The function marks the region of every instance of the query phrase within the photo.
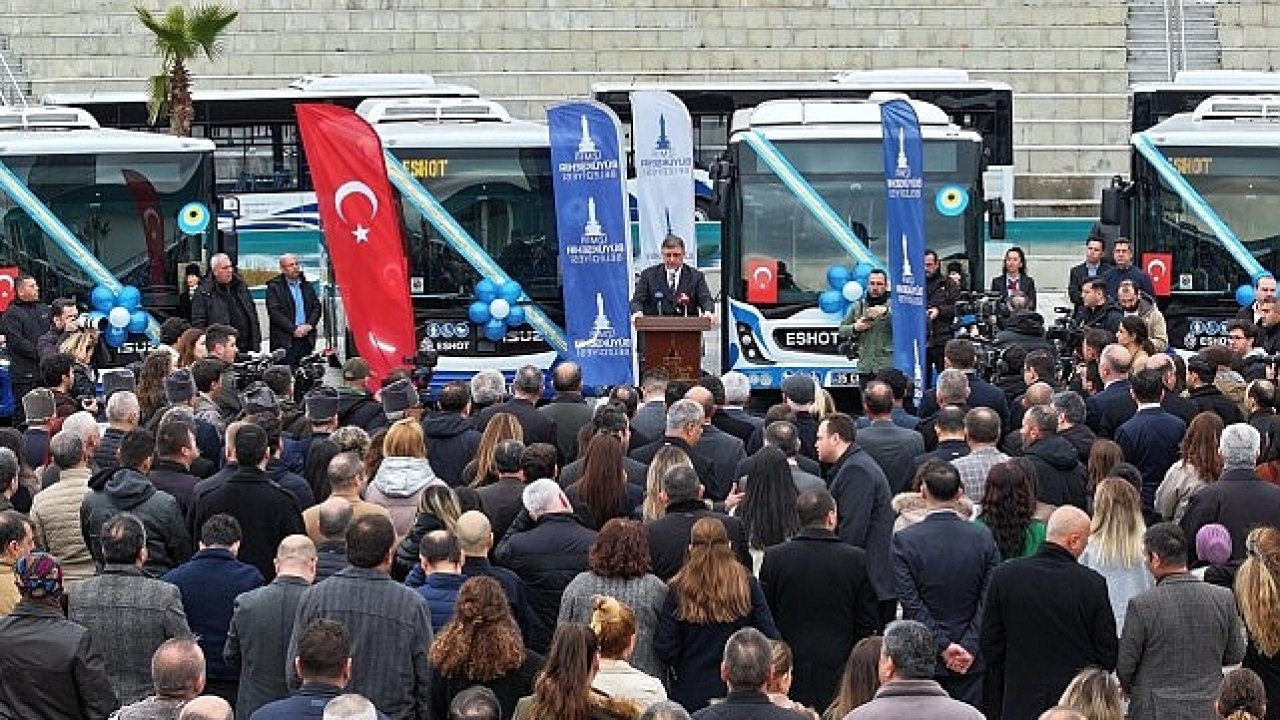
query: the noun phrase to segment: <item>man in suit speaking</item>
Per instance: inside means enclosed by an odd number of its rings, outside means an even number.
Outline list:
[[[642,315],[712,315],[714,310],[714,302],[703,273],[684,262],[685,252],[684,240],[674,235],[667,235],[661,246],[663,262],[644,269],[638,278],[630,305],[633,318]]]

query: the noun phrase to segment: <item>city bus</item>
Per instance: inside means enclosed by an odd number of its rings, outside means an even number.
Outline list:
[[[762,134],[829,207],[828,220],[853,231],[871,257],[886,261],[886,198],[880,106],[875,100],[776,100],[736,114],[728,139],[726,159],[717,169],[724,201],[722,285],[726,306],[722,321],[721,350],[723,369],[744,372],[757,389],[778,389],[785,377],[799,372],[811,375],[828,388],[845,388],[857,384],[856,361],[848,360],[836,332],[843,317],[819,309],[819,295],[828,288],[828,268],[834,265],[849,267],[857,261],[829,223],[820,222],[816,205],[788,187],[756,145],[746,142],[750,130]],[[963,264],[967,278],[980,278],[984,260],[983,141],[977,132],[960,128],[937,106],[913,100],[923,139],[924,179],[923,197],[926,245],[937,252],[944,266],[953,260]],[[752,300],[749,286],[762,261],[776,275],[776,297]]]
[[[304,76],[282,88],[233,90],[194,90],[193,136],[206,138],[214,142],[217,190],[222,205],[218,228],[238,235],[238,265],[247,282],[261,293],[261,283],[278,273],[277,258],[288,251],[298,255],[309,277],[322,277],[319,218],[313,188],[297,128],[295,104],[323,102],[354,109],[364,100],[377,97],[479,97],[478,91],[467,86],[437,83],[430,74],[340,74]],[[46,104],[79,107],[91,113],[103,127],[168,133],[168,121],[150,122],[146,94],[141,92],[53,93],[42,98]]]
[[[532,303],[543,310],[553,324],[564,326],[548,126],[512,118],[500,104],[488,100],[464,98],[369,99],[356,110],[374,127],[385,147],[469,234],[476,244],[522,287]],[[449,381],[469,379],[478,369],[500,369],[509,380],[517,368],[528,363],[550,369],[557,352],[529,325],[511,328],[501,342],[490,342],[468,318],[468,307],[475,299],[474,288],[482,276],[447,238],[412,204],[397,193],[409,270],[409,283],[419,338],[430,339],[439,357],[430,385],[433,392]]]
[[[1132,136],[1132,176],[1121,194],[1125,202],[1117,203],[1121,217],[1103,217],[1104,222],[1118,222],[1134,240],[1136,257],[1144,259],[1149,272],[1168,274],[1168,294],[1159,299],[1169,326],[1170,345],[1191,351],[1225,341],[1227,321],[1238,311],[1234,293],[1239,286],[1253,284],[1261,272],[1280,273],[1280,93],[1273,95],[1213,95],[1201,101],[1193,111],[1176,114]]]
[[[1194,112],[1203,101],[1214,95],[1280,94],[1280,73],[1270,72],[1223,70],[1193,71],[1178,71],[1173,82],[1138,83],[1131,86],[1131,133],[1142,132],[1178,114]]]
[[[611,108],[623,123],[625,137],[630,137],[631,108],[629,96],[632,91],[656,89],[668,91],[683,101],[690,114],[694,139],[696,214],[698,220],[716,220],[718,214],[707,169],[728,149],[732,119],[737,111],[754,107],[766,101],[782,99],[865,99],[876,92],[898,92],[940,108],[956,126],[976,131],[982,139],[981,158],[985,169],[993,174],[987,178],[987,190],[1000,197],[1010,216],[1013,212],[1014,144],[1013,90],[1007,83],[972,79],[966,70],[939,68],[850,71],[835,74],[827,81],[748,81],[668,83],[597,83],[592,86],[593,97]]]
[[[0,161],[8,171],[5,178],[25,188],[39,203],[27,202],[13,189],[0,189],[0,265],[14,267],[38,280],[43,298],[69,297],[87,305],[91,289],[102,282],[101,271],[142,291],[144,308],[161,317],[176,310],[183,267],[192,262],[204,265],[214,252],[234,252],[234,247],[221,244],[211,215],[214,204],[214,144],[208,140],[101,128],[89,112],[67,107],[0,107]],[[48,232],[39,204],[43,204],[72,235]]]

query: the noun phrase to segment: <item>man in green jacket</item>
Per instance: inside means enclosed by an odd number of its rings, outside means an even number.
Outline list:
[[[839,336],[843,339],[856,340],[859,378],[864,386],[872,380],[878,371],[892,367],[893,355],[892,324],[887,274],[882,270],[876,269],[868,275],[866,296],[852,305],[839,329]]]

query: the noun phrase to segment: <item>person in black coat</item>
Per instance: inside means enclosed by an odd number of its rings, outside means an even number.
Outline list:
[[[1180,523],[1186,537],[1194,538],[1203,525],[1214,523],[1223,524],[1231,534],[1232,544],[1231,560],[1237,563],[1245,558],[1247,548],[1246,543],[1249,532],[1257,526],[1276,525],[1280,516],[1280,488],[1261,479],[1255,469],[1261,446],[1261,438],[1257,430],[1249,425],[1240,423],[1225,427],[1219,441],[1219,450],[1225,467],[1217,482],[1213,482],[1192,496]],[[1189,543],[1189,562],[1195,563],[1197,559],[1195,544]]]
[[[529,631],[526,644],[538,653],[547,652],[558,617],[561,597],[565,588],[576,575],[588,569],[588,555],[597,533],[579,524],[569,500],[554,480],[544,478],[531,483],[525,490],[524,510],[519,514],[495,550],[494,557],[497,562],[515,572],[524,583],[533,621]]]
[[[1085,241],[1085,262],[1072,267],[1069,272],[1068,293],[1071,304],[1078,308],[1082,303],[1082,288],[1087,281],[1095,279],[1102,279],[1111,267],[1110,261],[1105,255],[1105,238],[1090,235]]]
[[[662,479],[662,494],[666,503],[665,511],[662,517],[646,522],[645,527],[652,567],[652,573],[664,581],[670,580],[683,566],[691,528],[697,520],[706,517],[716,517],[724,526],[735,556],[747,568],[752,567],[745,529],[737,518],[712,511],[702,499],[702,486],[695,472],[686,466],[677,466],[670,469]]]
[[[506,401],[486,408],[473,418],[475,427],[482,432],[492,417],[499,412],[507,413],[515,416],[523,431],[523,440],[527,445],[539,442],[546,443],[558,448],[558,429],[555,421],[537,410],[536,405],[541,396],[544,383],[542,371],[535,366],[527,365],[518,370],[511,386],[512,397]],[[559,464],[564,465],[562,456]]]
[[[1020,247],[1012,246],[1006,252],[1004,258],[1004,272],[992,278],[989,290],[993,293],[999,293],[1001,302],[1007,304],[1011,296],[1019,294],[1026,298],[1026,310],[1035,311],[1037,306],[1037,298],[1036,285],[1034,279],[1026,274],[1027,270],[1025,254]]]
[[[1059,420],[1058,411],[1051,406],[1032,406],[1025,415],[1022,429],[1023,455],[1036,470],[1036,497],[1038,501],[1054,506],[1073,505],[1083,510],[1086,506],[1087,473],[1085,466],[1079,461],[1076,449],[1069,441],[1058,435],[1056,430]]]
[[[522,496],[526,486],[526,478],[522,469],[522,459],[526,446],[518,440],[506,440],[498,442],[494,450],[494,461],[498,476],[497,481],[478,488],[476,492],[480,502],[480,508],[489,519],[495,537],[500,538],[504,537],[517,516],[524,508]]]
[[[794,711],[775,704],[767,693],[767,684],[772,675],[768,666],[759,660],[763,657],[769,657],[773,652],[769,638],[756,628],[742,628],[729,637],[724,647],[723,672],[726,679],[728,692],[722,701],[699,710],[691,716],[696,720],[798,720],[804,716]],[[676,717],[666,715],[658,717]]]
[[[635,449],[628,455],[633,459],[646,464],[651,463],[659,450],[668,445],[676,446],[688,456],[702,486],[707,489],[708,495],[714,499],[721,500],[726,497],[730,488],[716,488],[717,476],[715,463],[694,448],[703,434],[703,420],[705,415],[701,405],[693,400],[681,399],[672,404],[667,413],[667,430],[666,434],[650,444]]]
[[[976,350],[971,340],[958,338],[947,342],[944,351],[946,368],[959,370],[965,374],[968,380],[969,392],[966,404],[970,407],[989,407],[1001,417],[1002,435],[1010,430],[1010,414],[1008,398],[1003,390],[980,377],[976,372]],[[930,389],[923,394],[917,416],[923,418],[933,417],[939,409],[935,389]]]
[[[1084,283],[1081,294],[1082,300],[1072,317],[1072,324],[1082,331],[1093,328],[1105,329],[1113,333],[1117,330],[1123,313],[1117,306],[1108,300],[1106,281],[1095,279]]]
[[[1153,510],[1157,490],[1170,466],[1179,459],[1179,448],[1188,425],[1179,418],[1163,409],[1159,404],[1164,392],[1161,370],[1143,369],[1135,374],[1131,382],[1132,393],[1139,406],[1135,415],[1117,429],[1115,437],[1127,461],[1133,464],[1141,471],[1143,478],[1141,492],[1143,507],[1149,511]]]
[[[21,274],[14,282],[15,298],[0,317],[0,332],[5,336],[10,365],[10,377],[15,404],[15,425],[21,418],[21,400],[27,392],[41,384],[39,368],[41,358],[37,349],[38,340],[51,328],[51,307],[39,301],[39,285],[33,277]]]
[[[1132,360],[1129,350],[1117,345],[1109,345],[1103,351],[1099,359],[1099,372],[1104,384],[1103,390],[1089,397],[1086,401],[1087,416],[1085,421],[1098,437],[1109,439],[1113,438],[1117,428],[1133,416],[1137,408],[1136,402],[1133,398],[1128,377]]]
[[[463,483],[463,468],[476,456],[482,433],[476,429],[467,416],[470,411],[470,388],[465,382],[452,382],[442,387],[437,399],[438,412],[428,413],[422,420],[423,431],[429,451],[428,461],[434,473],[452,487]]]
[[[632,316],[647,315],[709,315],[714,312],[714,301],[703,273],[684,262],[685,256],[684,239],[669,234],[662,242],[663,263],[651,266],[643,270],[638,277],[630,304]]]
[[[229,325],[235,329],[240,350],[255,352],[261,348],[261,332],[256,307],[246,284],[236,272],[231,260],[226,254],[218,253],[210,259],[210,273],[199,285],[192,299],[191,321],[193,327],[202,328],[217,324]]]
[[[281,540],[292,534],[306,535],[306,530],[297,501],[293,494],[270,481],[265,471],[268,451],[267,433],[257,425],[249,424],[240,428],[235,437],[235,451],[238,464],[234,474],[226,482],[195,498],[192,510],[192,527],[199,528],[211,516],[221,513],[230,514],[241,523],[244,535],[239,554],[240,559],[254,566],[269,580],[275,577],[274,560],[276,550]]]
[[[829,705],[838,684],[842,667],[852,648],[860,639],[877,633],[880,628],[877,597],[869,579],[865,551],[842,542],[835,532],[837,521],[835,500],[827,490],[804,492],[796,499],[796,508],[802,528],[791,541],[766,549],[760,575],[766,600],[783,639],[791,646],[795,660],[789,697],[809,707],[824,708]]]
[[[925,378],[930,378],[936,373],[944,369],[944,349],[947,343],[953,336],[952,324],[955,317],[955,308],[961,289],[946,273],[942,272],[937,254],[932,250],[926,250],[924,258],[926,277],[926,298],[928,327],[927,351],[928,371]],[[922,418],[927,415],[922,408],[919,414]]]
[[[552,373],[555,395],[549,403],[537,410],[552,421],[555,425],[557,433],[556,445],[562,465],[579,458],[578,432],[592,421],[593,409],[585,400],[582,391],[582,372],[580,366],[573,362],[563,362],[556,366]]]
[[[304,277],[297,257],[288,253],[279,259],[281,273],[266,282],[266,305],[269,321],[269,346],[271,350],[286,349],[285,363],[295,368],[300,359],[313,351],[316,337],[316,327],[322,316],[322,308],[313,285]]]
[[[994,570],[988,589],[980,636],[980,651],[988,665],[984,686],[988,717],[1021,720],[1033,718],[1056,704],[1066,686],[1080,669],[1092,665],[1111,672],[1116,668],[1118,640],[1106,582],[1100,574],[1076,562],[1087,545],[1090,532],[1090,518],[1082,509],[1064,506],[1053,512],[1048,522],[1046,542],[1034,556],[1007,561]]]
[[[1214,412],[1221,417],[1225,425],[1245,422],[1246,418],[1238,405],[1224,394],[1214,383],[1218,369],[1201,356],[1194,356],[1187,362],[1188,399],[1196,406],[1198,412]]]

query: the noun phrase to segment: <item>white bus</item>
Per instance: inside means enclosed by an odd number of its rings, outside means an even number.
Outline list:
[[[70,297],[87,304],[90,290],[102,281],[103,270],[124,284],[138,287],[143,293],[145,309],[162,316],[176,310],[183,267],[191,262],[204,264],[213,252],[234,250],[220,246],[212,214],[214,200],[213,143],[204,139],[175,137],[102,128],[87,111],[66,107],[0,107],[0,176],[0,263],[37,278],[43,298]],[[50,231],[39,204],[45,205],[74,238]]]

